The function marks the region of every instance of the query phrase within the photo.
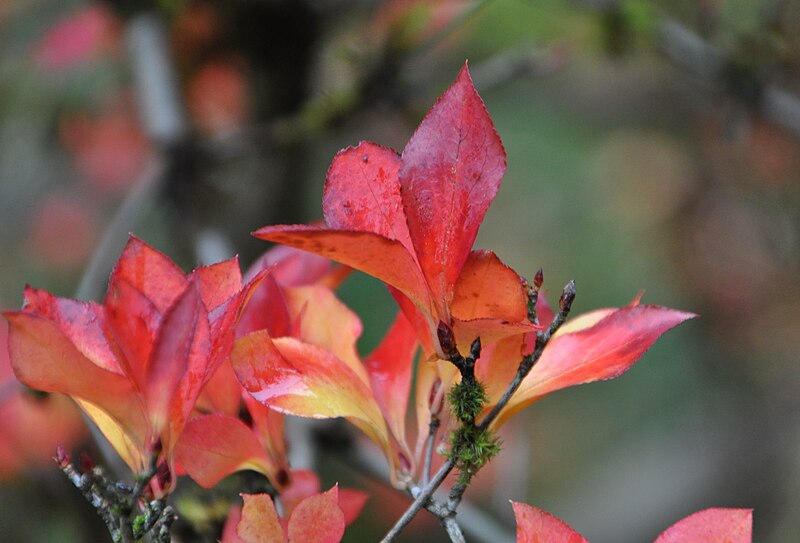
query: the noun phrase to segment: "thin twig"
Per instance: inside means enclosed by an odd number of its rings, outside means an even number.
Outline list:
[[[525,378],[539,359],[553,335],[564,322],[568,315],[575,296],[575,281],[570,281],[564,289],[559,303],[560,309],[549,326],[545,331],[538,334],[534,351],[522,359],[514,378],[504,392],[501,398],[492,409],[477,426],[480,431],[488,428],[506,406]]]
[[[429,432],[426,445],[422,477],[422,486],[426,486],[430,481],[432,458],[439,427],[440,427],[441,422],[437,415],[431,415],[431,419],[429,425]]]
[[[433,477],[429,483],[423,487],[412,504],[395,524],[381,541],[381,543],[389,543],[393,541],[416,515],[428,502],[434,493],[442,483],[455,466],[456,461],[454,457],[449,457]]]
[[[574,281],[570,281],[565,287],[559,301],[559,311],[546,330],[537,334],[537,341],[533,352],[522,359],[515,377],[504,392],[501,398],[489,413],[476,427],[479,432],[487,429],[505,407],[542,354],[553,335],[565,321],[569,313],[576,294]],[[428,506],[433,494],[456,465],[456,456],[451,456],[440,469],[433,478],[417,495],[415,500],[384,538],[381,543],[388,543],[394,540],[397,536],[422,508],[427,508],[436,514],[437,508]],[[467,480],[454,485],[450,493],[447,506],[447,513],[444,518],[453,517],[467,487],[470,475],[467,473]],[[469,366],[463,360],[453,362],[460,368]],[[440,327],[440,339],[448,339],[446,332]],[[479,351],[480,343],[474,346]]]

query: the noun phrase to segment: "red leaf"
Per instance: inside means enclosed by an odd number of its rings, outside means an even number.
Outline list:
[[[275,246],[262,255],[250,268],[246,275],[247,280],[258,272],[265,269],[271,269],[270,274],[280,286],[285,287],[301,286],[312,284],[325,284],[334,289],[340,280],[341,266],[335,266],[331,260],[300,250],[291,247],[281,246]]]
[[[338,543],[344,535],[345,523],[345,516],[338,504],[338,488],[335,486],[328,491],[306,498],[295,508],[290,517],[287,530],[289,543],[306,543],[310,542],[327,543]]]
[[[340,488],[339,493],[338,502],[344,516],[345,524],[349,525],[355,521],[361,512],[369,496],[365,493],[358,490],[347,488]]]
[[[138,290],[154,305],[158,312],[163,314],[183,291],[187,283],[185,275],[171,259],[134,236],[130,236],[128,241],[111,275],[109,282],[109,292],[113,291],[118,280],[125,280],[133,287]]]
[[[542,510],[526,504],[511,501],[517,524],[517,543],[588,543],[588,541],[558,518]]]
[[[679,521],[666,530],[656,539],[655,543],[752,543],[752,509],[734,509],[712,508],[697,512]]]
[[[294,335],[305,342],[325,349],[343,362],[366,383],[370,382],[365,369],[357,353],[356,344],[363,330],[360,318],[339,299],[329,288],[322,286],[305,286],[283,289],[292,322],[297,331]]]
[[[188,377],[203,374],[210,350],[209,326],[206,313],[196,285],[192,283],[178,299],[166,314],[151,353],[151,359],[148,365],[144,393],[151,421],[156,432],[160,432],[169,418],[170,424],[176,432],[171,439],[175,440],[204,383]],[[174,398],[177,403],[168,415],[168,409]],[[180,386],[182,394],[175,394]],[[169,451],[169,445],[164,443],[165,448]]]
[[[105,306],[108,325],[108,332],[120,364],[124,367],[124,371],[140,390],[145,390],[147,385],[146,376],[153,346],[157,337],[163,316],[146,296],[124,279],[117,279],[114,284],[114,288],[109,290],[105,298]]]
[[[228,260],[207,266],[203,266],[194,270],[190,277],[196,278],[202,300],[206,308],[211,311],[221,305],[242,290],[242,277],[237,257]]]
[[[322,204],[324,216],[328,226],[335,229],[371,232],[399,242],[413,255],[414,251],[410,237],[401,198],[398,174],[401,159],[395,151],[369,142],[362,142],[356,147],[350,147],[339,152],[334,158],[327,174]]]
[[[237,328],[237,336],[241,337],[251,332],[259,330],[266,330],[274,337],[282,337],[290,335],[291,321],[285,298],[272,273],[270,273],[254,291],[250,301],[245,307]]]
[[[411,380],[413,368],[413,360],[418,344],[415,331],[403,313],[398,313],[394,323],[378,346],[364,361],[375,398],[390,429],[399,443],[405,443],[405,433],[406,415],[411,387]]]
[[[305,499],[320,492],[321,488],[321,484],[318,476],[313,471],[307,470],[293,470],[290,475],[291,482],[280,495],[281,503],[283,506],[283,514],[284,518],[289,517],[299,503]]]
[[[453,296],[453,289],[467,259],[484,216],[499,187],[506,165],[505,152],[482,100],[474,89],[466,64],[454,83],[436,102],[402,152],[402,166],[399,172],[401,192],[411,238],[421,267],[436,303],[443,315],[447,315],[447,307]]]
[[[106,313],[101,305],[91,302],[85,302],[64,298],[58,298],[45,291],[26,286],[24,292],[24,302],[23,311],[39,315],[57,324],[58,328],[72,343],[77,350],[97,366],[112,372],[122,374],[123,370],[109,346],[106,336]]]

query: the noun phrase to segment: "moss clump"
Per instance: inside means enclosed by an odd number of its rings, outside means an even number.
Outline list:
[[[472,424],[483,408],[486,405],[487,399],[485,388],[482,384],[474,380],[469,381],[464,380],[452,386],[448,394],[448,400],[450,404],[452,412],[460,422],[467,424]]]
[[[450,437],[451,447],[448,454],[456,459],[456,466],[461,473],[459,481],[466,484],[473,475],[501,451],[501,440],[488,429],[480,430],[474,425],[457,428]]]

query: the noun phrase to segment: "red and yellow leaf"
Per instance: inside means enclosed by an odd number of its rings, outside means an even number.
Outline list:
[[[345,417],[385,449],[390,449],[386,426],[369,386],[343,362],[327,351],[292,338],[271,339],[266,331],[257,331],[237,340],[231,355],[232,365],[242,385],[254,398],[275,410],[292,415],[315,418]]]
[[[366,383],[370,382],[356,350],[356,343],[362,332],[363,327],[358,316],[340,300],[329,288],[321,286],[302,286],[283,290],[289,312],[290,318],[298,332],[298,338],[307,343],[326,349],[344,363]]]
[[[575,385],[614,378],[627,371],[662,334],[686,320],[693,318],[694,314],[663,307],[643,305],[623,307],[606,315],[597,313],[583,320],[582,324],[590,326],[575,330],[569,329],[553,338],[506,408],[494,423],[498,426],[511,415],[542,397],[557,390]]]

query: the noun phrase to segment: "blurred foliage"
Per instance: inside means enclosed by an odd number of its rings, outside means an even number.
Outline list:
[[[190,232],[197,226],[217,229],[247,264],[266,248],[247,233],[265,224],[318,219],[324,173],[335,151],[364,139],[398,148],[466,58],[508,152],[508,172],[478,240],[526,276],[543,266],[546,290],[555,293],[572,277],[578,284],[577,311],[624,304],[646,288],[645,301],[696,311],[704,317],[668,334],[625,378],[557,394],[535,406],[504,432],[504,458],[479,475],[470,496],[510,525],[508,498],[531,503],[562,518],[592,541],[650,541],[674,519],[708,506],[754,507],[756,541],[793,541],[800,530],[800,376],[796,363],[800,345],[800,139],[759,112],[760,91],[771,82],[800,97],[800,7],[796,2],[743,0],[657,1],[496,0],[483,2],[238,0],[233,2],[152,1],[167,22],[180,90],[192,127],[187,143],[188,185],[171,185],[131,229],[190,268],[198,262]],[[0,306],[17,306],[25,282],[69,296],[118,207],[154,154],[173,156],[146,135],[137,112],[125,36],[128,22],[145,8],[138,2],[103,3],[5,0],[0,11]],[[100,541],[104,530],[89,508],[51,466],[21,472],[0,487],[0,532],[7,541]],[[658,52],[657,24],[672,16],[726,55],[726,78],[709,83],[668,63]],[[334,455],[320,459],[326,485],[338,480],[365,487],[374,498],[345,541],[372,540],[399,515],[405,499],[349,469]],[[354,274],[340,293],[364,319],[363,351],[371,350],[393,317],[393,302],[378,281]],[[522,50],[535,61],[508,76],[509,60]],[[431,519],[420,518],[407,540],[431,534]]]

